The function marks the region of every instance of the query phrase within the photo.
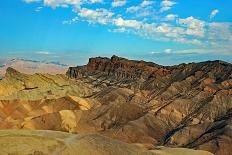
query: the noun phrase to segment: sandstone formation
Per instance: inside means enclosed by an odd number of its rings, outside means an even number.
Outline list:
[[[103,58],[99,57],[90,59],[88,64],[84,66],[72,67],[67,71],[66,75],[35,74],[31,75],[23,74],[9,67],[4,80],[0,81],[0,115],[1,129],[24,129],[53,130],[69,132],[78,134],[87,133],[95,133],[148,149],[153,150],[149,153],[154,153],[154,149],[160,146],[165,146],[165,154],[166,153],[174,154],[172,149],[166,147],[177,147],[201,150],[205,150],[217,155],[229,155],[232,151],[231,145],[232,139],[232,64],[221,61],[210,61],[197,63],[183,64],[175,66],[162,66],[149,62],[129,60],[115,56],[111,58]]]
[[[86,84],[85,83],[81,81],[77,81],[68,79],[65,75],[54,75],[37,73],[32,75],[24,74],[19,72],[12,68],[8,68],[6,72],[5,77],[4,79],[0,81],[0,99],[7,99],[7,100],[11,99],[30,100],[34,100],[50,98],[56,98],[63,97],[69,95],[76,95],[81,97],[90,95],[96,90],[92,85]]]

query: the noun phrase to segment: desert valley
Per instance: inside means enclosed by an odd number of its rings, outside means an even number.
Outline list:
[[[90,58],[88,64],[67,69],[65,74],[34,73],[28,74],[19,71],[12,67],[8,67],[4,77],[0,82],[0,155],[48,155],[52,154],[69,155],[133,155],[137,154],[156,155],[230,155],[232,151],[232,64],[220,60],[183,64],[172,66],[164,66],[149,62],[125,59],[114,55],[110,58],[102,57]]]

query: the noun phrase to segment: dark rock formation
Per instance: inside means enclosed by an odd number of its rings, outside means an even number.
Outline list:
[[[147,78],[156,72],[160,74],[165,74],[167,70],[156,64],[149,62],[128,60],[124,58],[121,58],[116,56],[112,56],[111,58],[112,59],[99,57],[95,58],[91,58],[90,57],[89,62],[86,66],[78,67],[72,67],[68,69],[67,75],[73,78],[78,78],[84,76],[88,76],[89,74],[93,74],[98,72],[103,73],[109,76],[113,75],[115,77],[121,79],[125,78],[132,79],[136,79]]]

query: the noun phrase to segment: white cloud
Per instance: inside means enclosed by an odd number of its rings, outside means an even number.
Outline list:
[[[37,51],[35,52],[34,53],[34,54],[43,55],[51,55],[51,53],[46,51]]]
[[[48,6],[53,8],[60,7],[68,7],[70,5],[75,6],[73,7],[79,8],[82,3],[82,0],[23,0],[31,3],[32,2],[38,2],[43,1],[44,6]]]
[[[152,8],[152,4],[156,3],[153,1],[144,0],[144,1],[137,6],[132,6],[126,9],[126,13],[130,13],[133,14],[135,13],[134,17],[137,18],[148,16],[150,16],[155,13],[153,6]]]
[[[153,51],[148,54],[154,55],[155,54],[160,54],[162,52]]]
[[[167,11],[171,9],[171,7],[163,7],[159,10],[162,12],[163,12]]]
[[[70,20],[66,20],[61,23],[63,24],[71,24],[75,23],[80,19],[77,17],[75,17]]]
[[[161,2],[161,6],[164,7],[171,7],[176,4],[176,2],[169,0],[164,0]]]
[[[161,7],[160,11],[162,12],[170,10],[173,6],[177,4],[176,2],[169,0],[163,0],[160,5]]]
[[[126,32],[126,28],[124,27],[120,27],[122,28],[112,29],[113,30],[109,29],[108,31],[110,32],[121,33]]]
[[[136,18],[145,17],[150,17],[148,16],[152,15],[153,12],[149,10],[144,9],[143,11],[139,12],[135,15]],[[146,18],[142,18],[145,20],[146,20]]]
[[[107,10],[103,8],[98,9],[94,10],[89,9],[85,8],[82,8],[78,14],[81,17],[86,19],[89,23],[93,23],[106,24],[110,22],[111,22],[111,18],[113,15],[113,13],[112,12]]]
[[[172,53],[172,49],[165,49],[164,52],[168,54]]]
[[[209,18],[212,19],[219,13],[219,10],[216,9],[212,11]]]
[[[136,12],[140,10],[147,10],[151,7],[149,6],[155,3],[152,1],[150,1],[144,0],[140,5],[136,6],[132,6],[126,9],[127,14],[128,13],[132,13]]]
[[[178,37],[180,38],[173,39],[173,41],[184,44],[190,44],[198,46],[202,45],[202,41],[198,39],[189,39],[186,37]]]
[[[175,51],[175,53],[184,54],[209,54],[224,55],[230,55],[231,53],[231,52],[225,49],[187,49],[185,50],[181,50]]]
[[[137,11],[142,7],[139,6],[132,6],[126,9],[127,14],[128,13],[133,13]]]
[[[70,5],[76,7],[74,8],[78,8],[83,4],[88,4],[99,3],[103,3],[103,0],[24,0],[24,2],[28,3],[39,2],[43,2],[44,5],[47,6],[54,8],[59,7],[68,7]]]
[[[145,0],[141,3],[141,7],[145,7],[153,4],[155,2],[151,1]]]
[[[118,18],[113,20],[114,25],[121,27],[126,27],[138,29],[142,26],[142,22],[141,22],[134,20],[124,20],[124,19],[120,17]]]
[[[120,7],[125,5],[126,4],[126,0],[115,0],[112,2],[112,6],[115,7]]]
[[[42,8],[43,10],[43,7],[38,7],[34,10],[37,12],[40,12]]]
[[[178,22],[180,25],[185,26],[187,27],[186,32],[187,35],[191,35],[201,37],[203,37],[205,33],[205,29],[204,29],[206,24],[205,21],[200,20],[195,18],[191,16],[190,17],[183,19],[179,19]]]
[[[208,26],[207,37],[211,42],[215,46],[222,46],[222,48],[225,48],[225,44],[230,45],[232,45],[232,23],[227,22],[229,23],[223,22],[225,23],[212,22],[214,23],[208,23],[207,26]],[[232,49],[231,46],[230,48]]]
[[[163,19],[166,21],[173,21],[174,20],[179,16],[175,14],[170,14],[166,15],[167,16]]]
[[[159,24],[155,23],[147,24],[149,23],[142,23],[141,27],[138,32],[134,33],[136,34],[144,37],[149,39],[162,41],[166,41],[168,42],[172,41],[180,43],[187,44],[201,45],[202,43],[202,41],[198,39],[192,37],[191,38],[192,34],[191,35],[187,33],[188,28],[186,27],[182,27],[174,26],[170,24],[164,23]]]
[[[103,3],[103,0],[91,0],[90,3]]]

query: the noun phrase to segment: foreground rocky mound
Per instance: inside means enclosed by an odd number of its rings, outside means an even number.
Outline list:
[[[69,134],[61,132],[47,131],[37,131],[15,130],[4,130],[0,132],[0,141],[1,155],[52,155],[50,154],[59,155],[78,155],[76,154],[85,155],[85,154],[92,155],[153,155],[176,155],[182,153],[186,155],[199,155],[197,154],[206,155],[211,155],[211,153],[204,151],[198,151],[186,149],[176,148],[166,148],[162,147],[158,149],[149,151],[141,147],[134,145],[132,145],[115,140],[95,134]]]
[[[148,149],[153,149],[158,146],[189,148],[208,151],[218,155],[229,155],[232,151],[231,145],[232,139],[232,65],[228,63],[220,61],[211,61],[198,63],[182,64],[177,66],[167,67],[141,61],[134,61],[114,56],[111,58],[91,58],[88,64],[84,66],[70,68],[66,74],[68,76],[62,75],[36,74],[32,75],[23,74],[11,68],[7,68],[6,78],[0,82],[0,120],[2,129],[29,129],[56,130],[80,134],[81,133],[96,133],[102,135],[128,143],[135,144]]]
[[[12,68],[8,68],[6,71],[5,77],[4,79],[0,81],[0,99],[4,100],[5,99],[10,100],[8,99],[32,100],[45,99],[49,99],[63,97],[69,95],[87,96],[90,95],[96,91],[96,89],[92,87],[92,86],[81,81],[77,81],[68,79],[65,75],[54,75],[37,73],[32,75],[24,74],[19,72]]]

